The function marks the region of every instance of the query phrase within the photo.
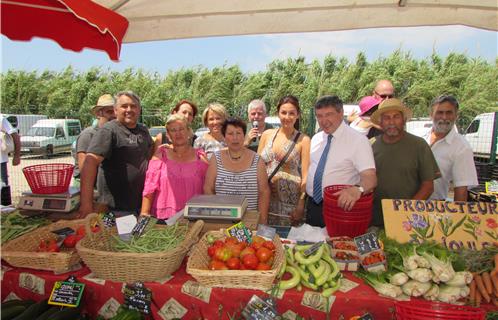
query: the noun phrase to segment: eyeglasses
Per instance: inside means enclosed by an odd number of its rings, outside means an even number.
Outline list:
[[[374,91],[374,93],[378,96],[383,99],[388,99],[389,97],[389,99],[394,97],[394,95],[392,94],[388,95],[390,94],[379,94],[378,92]]]

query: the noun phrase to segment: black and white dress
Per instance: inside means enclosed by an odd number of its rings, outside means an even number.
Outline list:
[[[216,159],[217,173],[215,184],[215,194],[230,195],[244,195],[248,202],[248,206],[247,210],[258,210],[258,190],[257,171],[259,158],[259,154],[254,154],[253,160],[249,168],[240,172],[235,172],[227,170],[222,163],[220,151],[215,151],[214,155]]]

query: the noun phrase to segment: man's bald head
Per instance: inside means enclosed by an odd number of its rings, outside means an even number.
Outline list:
[[[373,95],[375,98],[385,100],[385,99],[394,97],[394,88],[392,82],[389,80],[379,80],[376,85],[374,90]]]

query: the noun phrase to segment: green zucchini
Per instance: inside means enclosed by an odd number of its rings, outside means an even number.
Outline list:
[[[40,315],[50,308],[50,305],[48,305],[48,298],[43,300],[29,306],[24,312],[13,319],[14,320],[31,320],[35,319]]]
[[[36,320],[47,320],[51,319],[51,316],[55,314],[57,312],[61,310],[61,307],[56,306],[52,306],[47,310],[36,318]]]
[[[66,307],[54,314],[50,317],[50,320],[73,320],[78,318],[80,314],[80,309],[78,308]]]

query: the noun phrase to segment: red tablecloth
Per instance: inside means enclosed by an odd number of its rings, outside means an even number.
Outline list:
[[[240,315],[241,311],[254,294],[263,297],[268,296],[265,292],[258,290],[226,289],[222,288],[207,288],[198,284],[190,275],[185,273],[185,262],[180,269],[169,279],[159,282],[146,282],[145,286],[152,291],[152,301],[153,319],[171,319],[176,317],[186,319],[229,319],[235,315]],[[3,264],[2,269],[1,295],[2,301],[8,296],[13,294],[22,299],[31,299],[37,301],[48,297],[55,281],[65,280],[70,274],[77,277],[78,281],[86,284],[82,302],[84,310],[93,315],[112,315],[114,310],[123,302],[122,283],[91,278],[91,271],[86,267],[70,273],[55,275],[51,272],[20,268],[13,268]],[[348,319],[354,315],[360,315],[368,311],[376,319],[393,319],[394,301],[380,296],[371,288],[364,284],[349,273],[344,273],[347,278],[360,284],[346,293],[338,292],[329,299],[331,319]],[[297,315],[305,318],[325,319],[326,300],[318,293],[304,289],[300,292],[294,289],[284,291],[283,295],[277,299],[277,310],[291,320]]]

